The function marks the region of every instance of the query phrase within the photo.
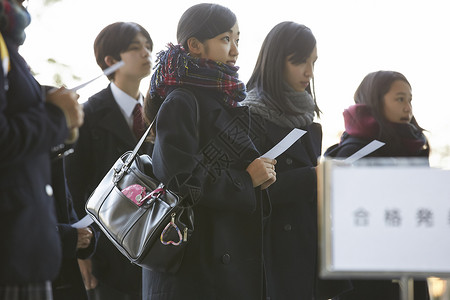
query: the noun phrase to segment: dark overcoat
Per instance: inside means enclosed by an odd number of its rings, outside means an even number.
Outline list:
[[[85,120],[83,125],[80,129],[80,133],[78,141],[74,148],[74,153],[67,157],[67,175],[70,191],[72,195],[76,212],[81,219],[85,214],[85,204],[90,195],[120,156],[135,147],[137,140],[130,129],[113,96],[109,85],[107,88],[89,98],[84,105]],[[141,268],[130,263],[126,257],[118,251],[105,235],[100,233],[96,252],[92,258],[94,275],[103,284],[114,288],[125,293],[141,293]],[[142,152],[146,151],[148,144],[146,143],[142,148]]]
[[[322,131],[320,124],[314,124],[306,128],[307,133],[286,151],[277,158],[277,163],[275,167],[277,174],[277,181],[269,188],[269,192],[272,205],[272,213],[270,217],[268,242],[269,246],[268,286],[271,299],[312,299],[314,293],[317,265],[317,216],[316,193],[317,189],[315,167],[321,152]],[[280,141],[289,133],[290,129],[280,127],[266,120],[265,127],[266,131],[262,138],[264,142],[261,148],[262,152],[268,151]]]
[[[270,210],[266,193],[253,186],[251,178],[246,170],[247,166],[259,156],[249,136],[248,125],[249,119],[247,107],[230,108],[221,98],[223,94],[196,89],[195,93],[197,100],[197,104],[193,95],[175,92],[168,96],[160,109],[157,120],[156,137],[153,154],[153,166],[155,175],[171,188],[184,193],[183,186],[189,185],[201,190],[201,196],[194,207],[195,230],[187,246],[181,267],[176,274],[161,273],[143,269],[143,299],[160,300],[164,299],[207,300],[215,299],[256,300],[263,299],[265,280],[263,254],[263,216],[268,215]],[[199,109],[199,124],[197,124],[197,105]]]
[[[317,178],[315,170],[321,153],[322,141],[322,135],[321,124],[314,123],[303,128],[306,132],[301,138],[277,158],[275,169],[277,174],[277,181],[269,187],[269,191],[272,208],[272,212],[270,217],[267,243],[268,251],[267,257],[268,267],[268,287],[271,300],[296,299],[327,299],[337,295],[344,289],[349,288],[348,282],[333,282],[321,281],[319,292],[317,270],[318,266],[317,191]],[[277,125],[272,122],[262,119],[257,115],[253,115],[253,127],[258,132],[258,146],[262,153],[268,151],[284,138],[292,130]]]
[[[10,57],[11,67],[6,81],[2,66],[0,66],[0,237],[0,285],[43,282],[54,278],[58,273],[61,257],[61,248],[58,234],[56,230],[56,220],[52,195],[50,163],[50,148],[62,144],[68,135],[68,130],[63,112],[55,106],[44,102],[43,91],[30,72],[29,67],[19,54],[14,43],[5,37]]]
[[[93,228],[94,235],[89,246],[84,249],[77,249],[78,235],[78,230],[71,226],[79,220],[73,207],[72,199],[66,183],[64,158],[54,157],[52,161],[52,181],[54,193],[55,204],[57,219],[57,227],[60,237],[63,251],[62,264],[58,275],[52,284],[54,300],[80,300],[87,299],[87,295],[78,264],[78,259],[84,259],[88,258],[94,253],[96,245],[96,235]]]

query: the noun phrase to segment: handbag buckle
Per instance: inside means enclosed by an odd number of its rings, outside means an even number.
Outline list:
[[[113,178],[113,182],[116,184],[122,179],[126,171],[127,172],[129,168],[127,165],[128,164],[123,164],[120,169],[115,169],[115,172]]]
[[[147,205],[151,203],[154,199],[160,198],[162,196],[166,193],[166,190],[164,188],[160,187],[158,188],[157,188],[151,192],[140,201],[141,202],[140,207],[146,200],[146,203]]]

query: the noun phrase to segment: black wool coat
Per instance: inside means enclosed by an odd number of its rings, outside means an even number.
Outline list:
[[[265,281],[263,253],[263,220],[269,213],[267,195],[258,188],[253,188],[252,179],[246,171],[247,166],[259,156],[249,136],[248,125],[249,119],[247,107],[230,108],[221,98],[223,94],[216,92],[208,92],[199,88],[195,92],[195,96],[175,91],[168,96],[161,107],[157,118],[156,137],[153,153],[153,170],[157,178],[174,190],[184,193],[186,184],[201,190],[201,196],[194,207],[195,230],[187,246],[181,266],[176,274],[172,274],[143,270],[143,293],[144,299],[158,300],[169,299],[201,300],[220,299],[250,300],[263,299]],[[197,104],[199,109],[199,124],[197,124]]]
[[[107,88],[89,98],[84,105],[85,121],[79,132],[79,138],[74,148],[74,153],[67,157],[67,167],[66,171],[70,190],[73,198],[74,206],[79,218],[85,215],[85,204],[90,195],[120,156],[135,147],[137,140],[130,129],[115,100],[109,85]],[[103,284],[114,288],[126,293],[139,294],[141,290],[141,268],[130,263],[126,257],[117,249],[102,232],[99,238],[96,252],[92,258],[94,275]],[[141,149],[142,153],[149,150],[147,142]]]
[[[52,195],[50,161],[50,148],[62,144],[68,135],[68,130],[63,112],[54,105],[45,104],[41,87],[31,74],[28,66],[17,50],[17,46],[5,36],[5,40],[10,57],[11,67],[6,80],[2,66],[0,63],[0,235],[2,239],[0,243],[0,285],[23,284],[41,282],[54,279],[59,270],[61,258],[61,249],[59,237],[56,228],[56,220]]]
[[[266,258],[268,262],[267,269],[269,295],[271,300],[296,299],[327,299],[337,295],[349,287],[348,282],[334,282],[334,288],[326,281],[321,281],[319,292],[317,270],[318,266],[317,189],[317,178],[315,170],[321,153],[322,141],[322,133],[321,124],[314,123],[301,129],[307,132],[278,158],[275,168],[277,175],[277,181],[268,188],[272,207],[272,211],[269,221]],[[292,129],[281,127],[256,115],[253,115],[253,127],[258,134],[257,144],[262,153],[268,151],[285,137]]]

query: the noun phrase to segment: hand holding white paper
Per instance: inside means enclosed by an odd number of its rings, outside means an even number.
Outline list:
[[[86,215],[86,216],[77,222],[71,225],[71,227],[76,228],[84,228],[92,224],[93,223],[93,219],[88,215]]]
[[[296,128],[294,128],[291,132],[276,145],[271,149],[263,155],[260,157],[271,158],[269,159],[274,159],[280,155],[284,152],[294,143],[302,136],[306,133],[306,131]]]

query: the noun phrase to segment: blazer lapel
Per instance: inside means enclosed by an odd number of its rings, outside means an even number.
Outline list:
[[[98,111],[102,113],[97,116],[98,120],[98,126],[110,132],[127,145],[131,150],[137,144],[137,140],[128,125],[118,105],[114,99],[111,91],[108,86],[107,92],[104,97]]]

